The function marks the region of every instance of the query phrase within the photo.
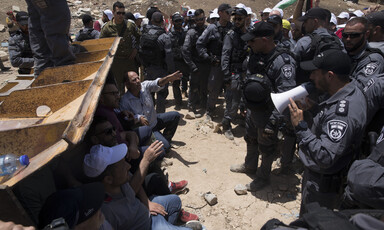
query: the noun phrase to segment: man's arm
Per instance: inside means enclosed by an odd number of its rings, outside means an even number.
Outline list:
[[[196,43],[196,48],[199,55],[201,57],[205,60],[208,60],[209,58],[209,54],[206,52],[208,52],[207,47],[206,47],[209,41],[209,39],[213,30],[215,26],[216,25],[210,24],[204,31],[198,39]]]
[[[198,33],[195,31],[197,30],[191,29],[187,32],[184,42],[184,43],[182,47],[182,54],[185,62],[190,68],[192,72],[196,72],[197,71],[197,67],[192,58],[192,53],[191,51],[194,43],[193,42],[194,33]]]
[[[226,35],[225,36],[223,42],[223,46],[221,60],[221,68],[223,72],[226,77],[231,75],[230,70],[231,61],[231,57],[233,49],[232,41],[233,41],[232,37],[233,31],[231,31]]]
[[[34,65],[34,58],[32,57],[22,57],[22,49],[19,45],[18,43],[23,42],[19,39],[14,37],[11,37],[9,40],[9,45],[8,49],[9,53],[10,61],[13,67],[26,68],[32,68]]]
[[[150,212],[151,215],[155,215],[160,214],[163,216],[167,215],[168,214],[165,210],[165,208],[161,205],[157,203],[153,202],[150,201],[147,196],[142,186],[138,194],[137,195],[141,202],[147,207]]]
[[[165,86],[168,83],[173,81],[180,80],[182,76],[182,73],[179,71],[177,71],[173,73],[162,78],[158,80],[158,85],[161,87]]]

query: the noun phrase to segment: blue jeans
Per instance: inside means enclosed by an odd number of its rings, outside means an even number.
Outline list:
[[[153,129],[154,134],[157,140],[162,141],[164,145],[165,150],[168,151],[170,148],[170,144],[178,126],[179,118],[180,120],[180,115],[178,112],[172,111],[173,112],[169,112],[157,114],[157,123],[155,127]],[[165,130],[161,133],[160,134],[160,130],[164,130],[163,129]]]
[[[151,229],[154,230],[161,230],[184,229],[186,230],[190,228],[181,227],[173,225],[177,220],[180,212],[181,206],[181,202],[180,198],[176,195],[171,194],[173,195],[158,196],[154,196],[150,198],[152,202],[154,202],[162,205],[165,209],[165,210],[168,214],[167,216],[163,216],[159,214],[155,216],[153,214],[151,217]]]

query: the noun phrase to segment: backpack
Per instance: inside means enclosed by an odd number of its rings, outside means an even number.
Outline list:
[[[147,67],[151,65],[160,65],[164,62],[163,59],[163,53],[161,50],[157,41],[159,36],[166,32],[162,29],[156,29],[152,28],[147,31],[148,32],[143,33],[140,39],[139,46],[139,51],[138,51],[140,59],[144,66],[145,67]]]
[[[94,29],[92,29],[94,28],[90,29],[86,31],[85,32],[82,28],[80,31],[80,33],[78,37],[77,36],[77,41],[81,41],[93,39],[93,36],[91,35]]]

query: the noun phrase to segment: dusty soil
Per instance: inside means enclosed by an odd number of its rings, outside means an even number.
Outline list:
[[[234,191],[235,185],[249,183],[254,175],[232,173],[229,169],[231,164],[243,162],[246,150],[246,145],[244,140],[245,128],[240,124],[234,126],[235,141],[229,141],[219,132],[214,132],[218,122],[222,119],[224,99],[220,97],[217,114],[212,123],[205,123],[205,117],[192,120],[182,119],[174,139],[178,147],[173,149],[167,157],[174,164],[166,169],[172,182],[184,179],[189,181],[189,193],[179,195],[183,202],[183,207],[188,211],[198,214],[204,226],[208,229],[259,229],[268,219],[277,218],[286,223],[293,221],[298,217],[301,196],[300,191],[300,183],[301,177],[299,167],[299,161],[296,157],[294,165],[297,172],[292,171],[291,175],[271,175],[271,185],[258,192],[239,196]],[[170,14],[180,10],[180,5],[188,5],[193,8],[203,8],[207,10],[217,7],[218,1],[194,0],[188,2],[164,1],[157,1],[159,8]],[[342,1],[324,0],[320,5],[327,8],[336,14],[349,8],[362,9],[367,6],[368,2],[363,2],[359,5],[352,5]],[[5,12],[11,9],[12,5],[18,5],[22,10],[26,10],[25,0],[13,0],[12,2],[1,0],[0,13],[0,22],[5,24]],[[113,1],[88,0],[83,2],[83,6],[70,7],[72,11],[76,11],[78,7],[89,7],[103,10],[112,6]],[[155,1],[128,1],[123,1],[131,12],[139,11],[144,14],[149,5]],[[266,7],[272,7],[278,0],[261,1],[241,0],[246,6],[251,6],[254,12],[259,11]],[[203,194],[209,192],[217,195],[218,203],[213,206],[208,205],[203,198]],[[0,83],[16,78],[16,68],[12,68],[10,72],[0,73]],[[0,32],[0,42],[6,42],[8,38],[8,32]],[[173,96],[170,94],[167,111],[173,110]],[[185,107],[187,99],[183,99],[184,107],[180,112],[184,117],[187,112]],[[285,10],[286,15],[292,15],[293,6]],[[72,31],[76,30],[78,19],[74,19]],[[278,163],[274,162],[274,169],[278,168]],[[4,65],[10,66],[9,60]],[[7,52],[6,48],[0,49]]]

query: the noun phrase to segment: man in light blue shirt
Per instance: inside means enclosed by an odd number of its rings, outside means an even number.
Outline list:
[[[137,73],[132,71],[127,73],[125,77],[125,84],[128,90],[121,98],[120,103],[120,109],[131,111],[134,115],[135,121],[141,125],[150,126],[152,129],[157,140],[162,141],[166,150],[169,151],[172,138],[176,131],[180,117],[179,113],[175,111],[157,114],[155,110],[152,94],[162,89],[168,83],[176,80],[180,80],[182,73],[178,71],[165,77],[150,81],[141,82]],[[165,130],[161,133],[159,132],[163,129]]]

